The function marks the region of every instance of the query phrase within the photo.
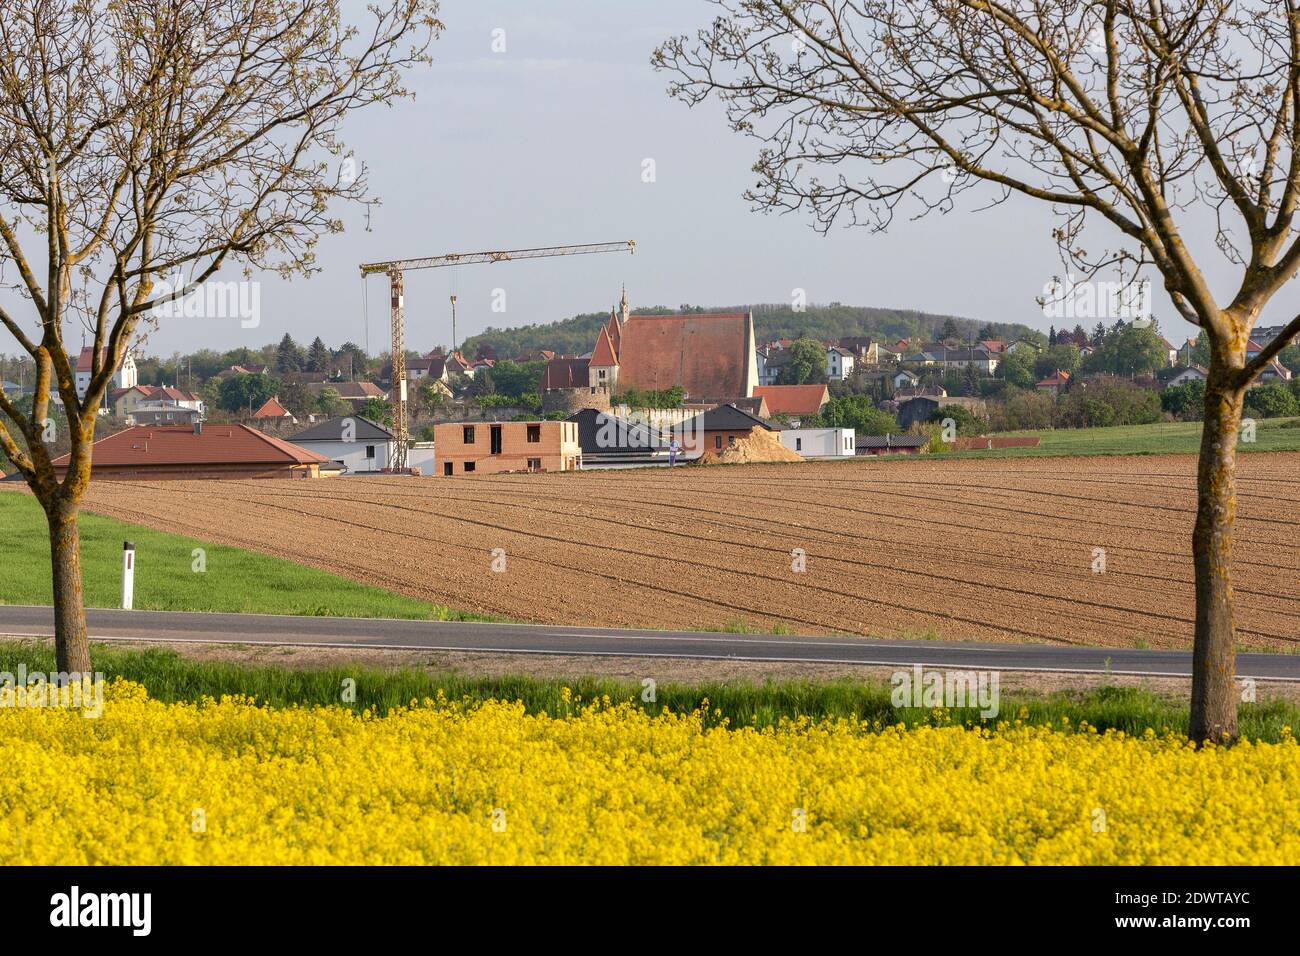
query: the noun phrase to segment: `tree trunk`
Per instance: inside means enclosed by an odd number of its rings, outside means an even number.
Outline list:
[[[58,502],[46,510],[50,536],[55,622],[55,641],[57,665],[60,672],[92,673],[83,595],[77,506]]]
[[[1236,643],[1232,581],[1233,529],[1236,513],[1236,457],[1244,390],[1231,388],[1225,381],[1232,371],[1215,358],[1206,385],[1204,425],[1198,465],[1198,505],[1193,537],[1196,606],[1191,707],[1189,735],[1196,742],[1233,742],[1238,736],[1235,666]]]

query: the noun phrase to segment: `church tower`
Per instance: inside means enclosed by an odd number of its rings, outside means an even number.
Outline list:
[[[619,308],[620,310],[619,323],[620,327],[625,326],[630,317],[629,310],[629,305],[625,283],[622,289],[622,295]]]

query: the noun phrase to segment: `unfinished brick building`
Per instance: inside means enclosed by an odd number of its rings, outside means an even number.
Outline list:
[[[435,474],[443,476],[520,471],[567,471],[581,469],[582,456],[577,423],[570,421],[536,421],[532,422],[505,422],[447,423],[434,425]]]

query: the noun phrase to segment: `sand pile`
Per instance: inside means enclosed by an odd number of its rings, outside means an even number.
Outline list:
[[[765,462],[798,462],[804,460],[802,456],[784,446],[780,441],[778,433],[755,428],[749,439],[738,439],[735,446],[725,447],[720,450],[708,449],[699,461],[705,464]]]

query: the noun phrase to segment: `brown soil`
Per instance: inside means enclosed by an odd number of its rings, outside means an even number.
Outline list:
[[[96,482],[86,507],[123,519],[281,556],[451,607],[538,622],[684,628],[721,627],[743,621],[754,630],[1166,647],[1191,645],[1193,594],[1190,548],[1195,480],[1192,456],[999,460],[908,459],[417,479]],[[1295,542],[1300,525],[1300,453],[1242,455],[1240,467],[1236,588],[1242,645],[1295,650],[1300,643],[1300,570]],[[496,547],[509,555],[505,573],[490,570]],[[792,571],[794,549],[806,552],[806,572]],[[1105,572],[1094,573],[1095,549],[1105,549]]]

